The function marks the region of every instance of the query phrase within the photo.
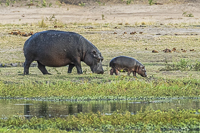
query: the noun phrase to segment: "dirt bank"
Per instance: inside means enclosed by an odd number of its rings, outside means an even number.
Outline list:
[[[65,23],[77,22],[78,23],[127,23],[131,24],[138,23],[163,23],[161,24],[170,23],[198,23],[200,20],[200,3],[194,3],[194,1],[178,3],[172,3],[166,4],[163,1],[162,5],[149,5],[148,3],[138,4],[125,4],[127,3],[116,4],[118,1],[113,5],[109,4],[105,4],[81,5],[73,5],[67,4],[66,5],[67,1],[59,3],[46,3],[46,6],[42,6],[42,3],[35,5],[37,4],[27,6],[27,4],[20,5],[19,3],[15,4],[10,3],[10,5],[6,7],[5,3],[1,3],[0,12],[0,23],[3,24],[14,23],[12,24],[32,23],[36,23],[41,20],[47,18],[51,17],[53,15],[59,20]]]

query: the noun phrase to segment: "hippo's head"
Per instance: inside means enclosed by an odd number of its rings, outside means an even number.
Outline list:
[[[141,75],[143,77],[147,77],[145,66],[139,66],[138,71],[137,69],[137,73]]]
[[[91,51],[86,53],[84,61],[88,66],[90,66],[92,72],[95,73],[99,74],[103,74],[104,72],[102,65],[103,57],[102,57],[100,52],[99,51],[94,49],[94,50]]]

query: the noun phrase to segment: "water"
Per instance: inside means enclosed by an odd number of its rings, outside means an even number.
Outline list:
[[[59,117],[64,117],[82,112],[83,113],[91,113],[91,112],[95,113],[99,111],[108,115],[112,114],[113,112],[118,110],[123,111],[128,111],[132,113],[132,114],[136,114],[138,110],[139,111],[144,111],[148,109],[160,110],[177,109],[196,109],[196,110],[200,109],[200,99],[174,99],[164,100],[132,101],[98,101],[80,102],[76,102],[64,101],[60,102],[46,101],[24,100],[15,100],[17,99],[7,100],[1,99],[0,102],[0,117],[2,118],[6,118],[14,115],[23,116],[27,118],[35,117],[44,117],[48,118]]]

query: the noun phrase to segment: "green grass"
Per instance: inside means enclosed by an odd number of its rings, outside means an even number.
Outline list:
[[[1,96],[14,97],[46,97],[60,99],[66,98],[73,99],[71,98],[85,99],[118,98],[133,97],[131,98],[146,97],[154,97],[198,96],[198,86],[194,84],[198,82],[200,72],[199,71],[199,54],[200,48],[198,45],[197,41],[199,41],[199,35],[193,36],[171,36],[167,35],[152,39],[143,38],[137,39],[132,35],[113,34],[117,25],[122,32],[126,26],[108,23],[104,24],[92,23],[82,24],[84,23],[72,23],[68,24],[60,23],[63,27],[58,28],[54,28],[55,22],[58,22],[55,14],[43,22],[44,27],[40,25],[42,23],[17,25],[12,24],[0,25],[0,42],[1,54],[0,59],[3,64],[7,63],[8,64],[17,62],[22,63],[24,62],[23,47],[24,42],[29,38],[18,35],[7,34],[15,30],[19,30],[22,32],[37,32],[51,29],[76,32],[82,35],[93,43],[101,52],[104,58],[103,65],[105,72],[103,75],[92,74],[90,68],[83,63],[82,64],[84,75],[78,75],[75,68],[74,69],[72,74],[67,74],[67,67],[55,68],[47,67],[47,70],[54,75],[42,75],[42,74],[37,67],[30,67],[30,75],[26,76],[22,76],[23,72],[23,67],[14,67],[0,68],[0,79],[2,87],[1,88]],[[146,79],[138,76],[136,80],[133,76],[127,78],[126,73],[120,73],[121,76],[110,76],[109,73],[110,68],[108,66],[110,60],[115,57],[120,55],[130,56],[135,58],[145,65],[149,78]],[[169,64],[178,64],[175,70],[162,70],[166,68],[166,62]],[[177,52],[165,53],[161,50],[167,48],[171,49],[176,46]],[[190,65],[194,65],[194,68],[190,70],[181,68],[187,67],[188,63]],[[153,48],[159,51],[159,53],[152,53]],[[183,80],[187,80],[188,84],[182,84]],[[181,52],[181,49],[187,49],[186,53]],[[177,25],[165,25],[172,27],[177,27]],[[186,90],[182,91],[181,89],[186,87]],[[130,25],[131,27],[135,27],[137,25]],[[195,51],[190,51],[190,49],[195,49]],[[170,82],[171,86],[165,82]],[[68,89],[70,85],[72,89]],[[94,27],[92,28],[85,28],[87,27]],[[161,81],[157,80],[161,78]]]
[[[32,76],[19,76],[17,80],[22,81],[22,83],[18,82],[14,82],[11,80],[15,78],[12,78],[0,83],[0,96],[4,98],[10,98],[14,97],[25,98],[33,98],[46,99],[63,100],[67,99],[74,100],[99,100],[103,99],[110,100],[119,99],[117,100],[136,99],[147,99],[158,98],[181,97],[198,97],[200,93],[199,86],[199,80],[183,79],[185,80],[153,79],[149,78],[149,79],[138,78],[123,76],[107,76],[106,78],[102,75],[90,74],[85,75],[73,75],[67,76],[63,75],[49,76],[36,76],[38,75]]]

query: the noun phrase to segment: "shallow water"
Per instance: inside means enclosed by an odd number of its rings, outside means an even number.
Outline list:
[[[88,113],[93,112],[95,113],[99,111],[104,114],[109,115],[115,111],[119,110],[120,111],[128,111],[132,113],[132,114],[136,114],[138,110],[139,111],[144,111],[150,109],[156,110],[181,109],[200,109],[200,99],[181,99],[173,98],[175,99],[162,100],[158,100],[138,101],[131,100],[129,101],[97,101],[81,102],[63,101],[59,102],[49,101],[24,100],[20,100],[12,99],[8,100],[2,99],[0,101],[0,117],[2,118],[6,118],[10,116],[16,115],[25,116],[26,118],[30,118],[35,116],[38,117],[44,117],[48,118],[57,117],[64,117],[82,112],[83,113]]]

